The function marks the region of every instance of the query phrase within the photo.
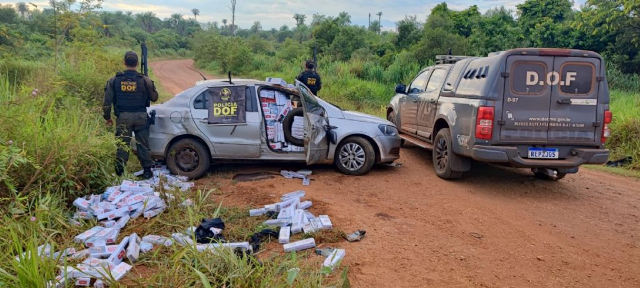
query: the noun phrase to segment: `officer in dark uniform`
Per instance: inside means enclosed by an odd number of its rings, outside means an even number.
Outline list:
[[[132,132],[134,132],[137,144],[137,156],[144,170],[142,177],[144,179],[148,179],[152,177],[151,167],[154,163],[150,156],[148,116],[146,108],[150,106],[150,102],[156,102],[158,99],[158,94],[153,82],[150,78],[143,75],[137,72],[138,60],[137,54],[133,51],[125,52],[124,63],[127,69],[123,72],[118,72],[115,77],[111,78],[108,82],[105,88],[105,96],[103,104],[104,119],[109,126],[113,125],[113,121],[111,118],[111,106],[113,105],[116,118],[116,137],[120,139],[124,144],[118,148],[116,156],[116,174],[120,177],[123,173],[130,154],[124,148],[129,146],[131,140]]]
[[[296,79],[306,85],[310,89],[313,94],[317,96],[322,87],[321,79],[317,72],[314,71],[315,65],[312,60],[307,60],[305,64],[306,70],[299,75]]]

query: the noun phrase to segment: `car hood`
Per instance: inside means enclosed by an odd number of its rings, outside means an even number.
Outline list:
[[[351,111],[342,111],[342,113],[345,119],[356,121],[372,123],[384,124],[389,125],[393,125],[393,123],[379,117],[359,112]]]

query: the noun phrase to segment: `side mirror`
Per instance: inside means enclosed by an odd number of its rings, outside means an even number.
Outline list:
[[[395,90],[396,93],[405,94],[406,94],[406,90],[407,88],[405,84],[397,84]]]

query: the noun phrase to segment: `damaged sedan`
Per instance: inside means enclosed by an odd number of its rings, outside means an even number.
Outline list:
[[[333,164],[343,173],[349,175],[364,175],[377,163],[391,163],[400,157],[400,139],[395,125],[387,120],[357,112],[345,111],[317,97],[303,84],[296,81],[296,86],[255,80],[237,79],[200,81],[194,86],[162,104],[153,106],[149,109],[154,118],[150,127],[150,145],[153,158],[165,162],[172,173],[196,179],[205,175],[213,162],[227,162],[235,160],[252,161],[288,161],[312,164]]]

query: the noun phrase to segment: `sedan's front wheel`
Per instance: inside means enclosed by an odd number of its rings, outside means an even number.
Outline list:
[[[374,149],[370,142],[361,137],[354,136],[343,140],[337,148],[334,162],[338,169],[345,174],[358,176],[363,175],[369,172],[375,163],[376,154]]]
[[[211,156],[206,146],[199,141],[189,138],[179,140],[170,147],[167,153],[166,158],[167,167],[172,174],[186,176],[191,179],[197,179],[203,177],[210,167],[211,160]]]

